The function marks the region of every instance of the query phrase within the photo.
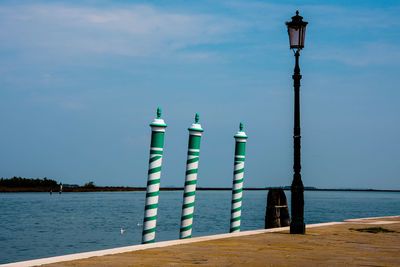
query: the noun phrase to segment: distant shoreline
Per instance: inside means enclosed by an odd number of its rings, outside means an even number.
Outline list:
[[[106,186],[104,187],[63,187],[62,192],[112,192],[135,191],[146,191],[146,187],[116,187]],[[50,188],[44,187],[0,187],[0,193],[13,193],[36,192],[50,192]],[[304,191],[338,191],[361,192],[400,192],[400,190],[378,189],[337,189],[315,188],[305,188]],[[197,190],[200,191],[229,191],[233,188],[224,187],[198,187]],[[272,189],[280,188],[288,192],[291,189],[288,187],[273,187],[257,188],[251,187],[249,188],[245,188],[242,190],[253,191],[266,191]],[[181,191],[184,189],[181,187],[162,187],[159,191]],[[53,194],[58,194],[58,190],[53,190]]]

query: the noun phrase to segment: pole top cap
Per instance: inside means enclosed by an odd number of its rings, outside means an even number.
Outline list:
[[[168,127],[167,126],[164,121],[161,117],[162,112],[160,107],[158,107],[157,110],[157,118],[155,118],[153,122],[149,125],[153,128],[153,127],[157,128],[159,127],[164,128]]]
[[[244,131],[243,130],[243,122],[240,122],[239,126],[239,130],[234,136],[235,140],[237,138],[247,139],[248,137]]]
[[[203,132],[204,131],[199,123],[199,113],[196,113],[195,117],[195,121],[188,130],[191,131]]]

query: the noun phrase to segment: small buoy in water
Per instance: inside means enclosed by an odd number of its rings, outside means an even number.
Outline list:
[[[121,228],[120,230],[121,234],[123,234],[127,231],[125,229]]]
[[[138,223],[137,224],[138,227],[142,226],[142,224]]]

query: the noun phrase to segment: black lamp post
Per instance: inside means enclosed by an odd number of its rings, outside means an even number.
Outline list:
[[[299,61],[300,51],[304,46],[305,33],[308,22],[302,21],[303,17],[299,16],[299,12],[296,10],[296,16],[292,16],[292,21],[286,23],[290,41],[290,47],[295,53],[295,64],[294,73],[292,77],[294,81],[294,137],[293,135],[294,143],[294,163],[293,167],[294,171],[293,179],[291,187],[291,215],[290,234],[305,234],[304,213],[304,187],[301,178],[300,169],[301,171],[300,156],[301,143],[300,126],[300,97],[299,93],[300,89],[300,81],[302,77],[300,74]]]

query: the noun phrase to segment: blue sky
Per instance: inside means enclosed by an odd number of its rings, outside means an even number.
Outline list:
[[[0,177],[49,177],[65,183],[83,184],[91,180],[100,185],[145,186],[147,178],[150,126],[158,106],[163,108],[163,117],[168,125],[166,134],[161,186],[183,186],[184,180],[188,129],[197,111],[204,130],[201,147],[198,185],[230,187],[232,183],[234,139],[240,121],[244,122],[248,138],[245,178],[245,186],[259,187],[289,185],[292,179],[293,84],[291,77],[294,65],[293,53],[289,49],[285,23],[298,9],[308,24],[305,47],[300,58],[302,78],[301,97],[302,155],[302,177],[305,185],[319,187],[400,189],[399,169],[400,163],[400,115],[398,79],[400,72],[400,41],[399,22],[400,5],[398,1],[302,1],[301,5],[292,1],[1,1],[0,9]]]

